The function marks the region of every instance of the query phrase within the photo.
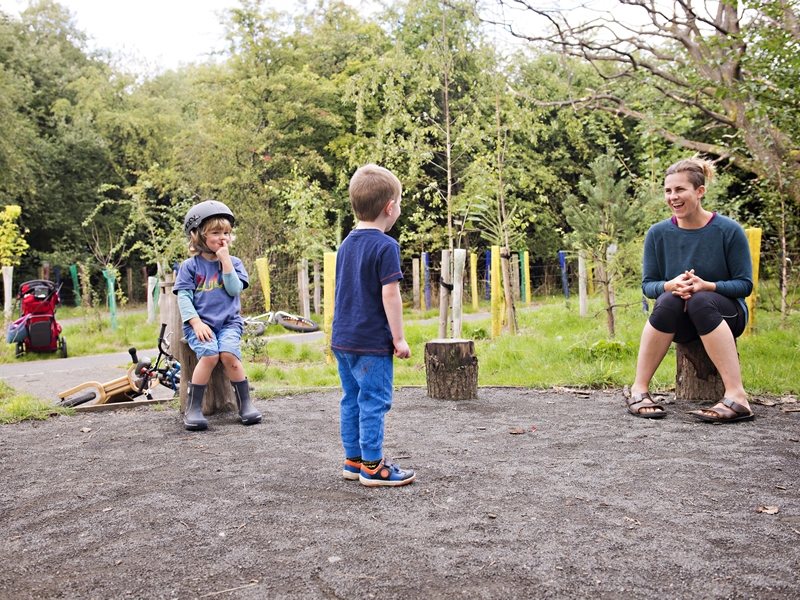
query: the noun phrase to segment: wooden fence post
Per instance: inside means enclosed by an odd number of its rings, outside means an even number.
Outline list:
[[[132,302],[135,301],[134,295],[133,278],[133,270],[131,267],[127,267],[126,270],[127,294],[128,299]]]

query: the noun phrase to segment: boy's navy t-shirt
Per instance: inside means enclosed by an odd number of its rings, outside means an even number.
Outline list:
[[[394,351],[392,337],[383,304],[382,289],[384,285],[402,279],[400,259],[400,246],[396,240],[376,229],[354,229],[345,239],[338,250],[336,262],[335,306],[332,328],[331,348],[337,351],[361,355],[391,355]]]
[[[193,303],[200,319],[216,333],[227,327],[236,327],[242,332],[244,323],[240,314],[241,308],[239,295],[230,296],[224,288],[222,268],[220,261],[209,261],[198,255],[188,259],[181,264],[173,290],[176,295],[179,290],[185,289],[193,292]],[[231,255],[234,271],[242,282],[243,288],[247,288],[249,284],[248,276],[240,259]],[[191,326],[184,323],[184,334],[192,330]]]

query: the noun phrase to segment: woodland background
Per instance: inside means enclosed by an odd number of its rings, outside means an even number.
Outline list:
[[[289,270],[301,259],[316,260],[337,246],[354,225],[346,189],[355,168],[372,161],[394,170],[404,185],[403,214],[391,234],[400,240],[404,257],[451,248],[481,252],[493,244],[530,253],[533,274],[558,264],[557,251],[597,250],[618,243],[619,275],[636,282],[646,227],[669,214],[660,191],[665,167],[698,151],[717,161],[718,176],[703,205],[762,231],[761,278],[777,283],[773,306],[791,309],[798,278],[798,222],[800,218],[800,22],[797,2],[786,0],[655,5],[644,0],[609,0],[607,14],[540,9],[535,2],[514,1],[479,4],[465,0],[396,0],[368,17],[343,2],[321,1],[278,13],[257,0],[246,0],[225,15],[227,51],[178,70],[146,74],[110,53],[89,51],[85,34],[76,28],[67,9],[52,0],[36,0],[18,18],[0,14],[0,204],[22,207],[16,225],[30,248],[3,256],[4,264],[15,264],[15,281],[36,278],[40,265],[82,265],[102,287],[100,270],[128,267],[154,275],[187,256],[181,223],[189,205],[212,198],[226,203],[236,215],[235,253],[255,275],[254,259],[267,256],[273,268]]]

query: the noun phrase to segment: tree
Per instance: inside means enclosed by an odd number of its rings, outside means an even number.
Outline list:
[[[21,230],[18,224],[18,220],[21,214],[21,207],[14,205],[7,205],[4,210],[0,213],[0,265],[5,266],[18,266],[22,257],[30,247],[25,239],[25,231]]]
[[[463,195],[466,173],[484,138],[492,135],[494,95],[490,84],[494,58],[484,41],[475,12],[466,2],[444,3],[434,0],[410,0],[396,4],[384,19],[394,44],[351,78],[347,99],[354,102],[360,141],[352,150],[353,164],[376,160],[401,175],[407,191],[405,213],[401,219],[404,229],[401,239],[406,250],[417,252],[437,246],[453,249],[458,235],[454,229],[454,215],[461,214],[474,199]],[[437,224],[436,231],[430,228],[431,220]]]
[[[709,154],[749,172],[787,196],[800,206],[800,129],[795,115],[800,104],[800,52],[800,13],[794,0],[753,0],[704,3],[690,0],[668,4],[647,0],[620,0],[608,11],[595,13],[580,23],[565,9],[543,9],[527,1],[497,0],[502,4],[520,6],[550,24],[545,33],[522,31],[513,24],[505,24],[512,34],[590,63],[603,78],[602,84],[556,104],[609,112],[637,120],[649,130],[684,148]],[[786,247],[786,233],[781,231],[781,245]],[[782,288],[786,288],[786,272],[783,268]]]
[[[586,202],[582,202],[575,196],[570,197],[564,205],[565,218],[573,230],[568,236],[574,250],[585,250],[597,267],[598,275],[603,290],[606,307],[607,325],[610,337],[615,337],[615,308],[614,283],[617,278],[616,251],[619,245],[635,236],[640,230],[640,206],[637,198],[629,196],[627,179],[619,177],[619,160],[610,152],[591,163],[592,178],[581,178],[579,190]]]
[[[765,65],[764,56],[750,57],[747,41],[752,38],[771,37],[770,29],[775,28],[794,44],[800,43],[800,29],[795,5],[790,2],[773,3],[753,1],[744,6],[734,2],[720,2],[696,6],[691,0],[664,6],[649,0],[618,0],[629,18],[623,21],[611,11],[598,14],[587,22],[575,24],[566,11],[540,9],[524,2],[526,9],[545,18],[552,26],[547,33],[537,35],[519,31],[511,24],[506,25],[513,34],[535,43],[543,43],[567,55],[581,58],[593,65],[603,78],[603,88],[570,100],[569,104],[622,114],[647,123],[654,131],[687,149],[717,155],[761,176],[772,179],[782,172],[796,201],[800,201],[800,156],[795,156],[799,141],[777,126],[756,90],[767,86],[785,91],[789,87],[784,68],[755,73],[748,68],[751,64]],[[685,130],[663,126],[672,120],[662,118],[677,107],[689,109],[697,120],[707,126]],[[647,86],[658,92],[649,106],[633,106],[625,86],[630,83]],[[788,46],[781,55],[788,58],[793,50]],[[704,135],[711,126],[716,131],[711,135]]]

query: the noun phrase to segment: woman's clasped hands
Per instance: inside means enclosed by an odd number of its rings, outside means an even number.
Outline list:
[[[672,294],[680,297],[685,300],[691,298],[692,294],[702,291],[714,291],[716,286],[704,280],[695,274],[694,268],[693,270],[686,271],[669,282],[665,287],[666,290],[671,291]]]

